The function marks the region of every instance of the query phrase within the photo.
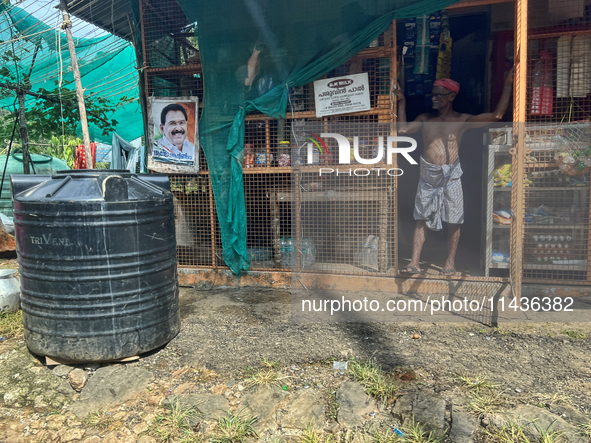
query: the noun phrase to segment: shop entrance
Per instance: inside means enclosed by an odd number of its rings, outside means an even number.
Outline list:
[[[460,93],[454,101],[454,109],[459,112],[474,114],[490,111],[497,103],[490,103],[488,86],[489,82],[488,73],[489,61],[487,43],[489,36],[489,16],[486,12],[469,14],[450,16],[450,30],[453,41],[453,50],[451,78],[460,83]],[[483,163],[485,148],[483,133],[487,129],[470,129],[464,135],[460,149],[460,159],[463,172],[462,181],[464,196],[465,217],[456,258],[456,277],[485,276],[484,269],[481,264],[482,253],[481,238],[484,227],[483,218]],[[419,168],[407,168],[399,180],[398,204],[399,242],[399,269],[403,269],[410,261],[413,245],[413,234],[415,226],[413,211],[419,176]],[[429,231],[421,257],[421,267],[426,275],[438,275],[444,265],[447,255],[447,227],[444,223],[444,231]],[[429,95],[407,95],[407,119],[412,122],[419,114],[431,111],[431,99]],[[415,137],[419,143],[417,157],[423,150],[421,133],[416,133]],[[413,59],[405,58],[405,75],[410,73],[408,62]]]

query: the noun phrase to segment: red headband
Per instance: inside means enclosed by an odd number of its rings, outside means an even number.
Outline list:
[[[449,79],[439,79],[439,80],[434,81],[433,86],[441,86],[447,89],[452,92],[459,93],[460,86],[459,83],[453,80]]]

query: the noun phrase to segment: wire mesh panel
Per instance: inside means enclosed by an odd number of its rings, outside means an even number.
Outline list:
[[[190,24],[184,12],[176,0],[162,2],[151,0],[141,0],[140,4],[142,15],[142,30],[144,54],[144,67],[151,68],[160,68],[199,65],[200,59],[197,42],[195,35],[196,24]]]
[[[292,160],[295,164],[291,177],[292,221],[291,237],[280,239],[280,252],[283,263],[291,268],[295,277],[302,272],[309,272],[366,275],[377,274],[395,275],[396,259],[393,246],[395,242],[395,196],[396,177],[400,174],[400,170],[386,163],[385,143],[392,130],[390,124],[380,124],[367,118],[342,118],[338,123],[318,122],[308,122],[293,132],[292,151]],[[355,161],[357,157],[364,159],[379,159],[375,164],[369,165]],[[346,148],[342,143],[346,139]],[[347,162],[343,162],[343,153]]]
[[[589,257],[589,170],[587,163],[591,164],[591,138],[587,121],[591,115],[591,78],[589,74],[591,67],[591,17],[585,2],[569,0],[558,3],[552,0],[547,3],[532,2],[530,6],[528,58],[527,105],[527,153],[525,166],[525,226],[523,276],[526,281],[551,281],[575,284],[587,284],[591,276],[588,271]]]
[[[586,162],[591,163],[591,150],[588,150],[591,140],[585,128],[580,125],[558,124],[528,125],[529,154],[526,158],[525,218],[524,257],[524,277],[537,280],[544,279],[560,280],[571,283],[586,281],[587,277],[589,221],[589,186]]]
[[[177,254],[179,266],[189,266],[210,267],[215,266],[215,224],[215,219],[210,216],[213,206],[210,189],[210,183],[207,174],[190,176],[186,175],[170,175],[171,189],[175,197],[175,207]]]

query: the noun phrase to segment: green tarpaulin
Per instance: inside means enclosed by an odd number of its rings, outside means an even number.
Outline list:
[[[35,60],[30,78],[30,91],[39,92],[43,89],[53,91],[61,80],[63,88],[74,89],[73,76],[65,32],[53,28],[18,7],[0,3],[0,82],[13,84],[23,82],[23,76],[28,74],[34,57]],[[83,87],[85,91],[87,104],[95,93],[109,102],[109,107],[117,106],[115,112],[105,114],[104,118],[118,122],[111,130],[128,140],[142,136],[144,132],[141,108],[139,100],[138,80],[135,51],[130,43],[111,34],[103,37],[93,38],[74,38]],[[90,125],[91,140],[107,143],[111,142],[111,133],[105,134],[99,129]],[[12,111],[15,97],[12,92],[6,97],[0,100],[0,107]],[[29,95],[26,101],[27,109],[34,107],[38,99]],[[52,95],[52,99],[59,99],[59,95]]]
[[[178,0],[189,20],[198,22],[198,37],[204,76],[204,110],[200,122],[200,143],[205,152],[213,188],[220,227],[225,262],[236,275],[249,268],[246,240],[246,215],[241,162],[243,157],[244,119],[246,113],[257,110],[274,118],[285,116],[289,88],[309,83],[339,66],[364,48],[391,24],[392,20],[420,16],[446,7],[455,2],[448,0],[378,0],[356,1],[318,0],[313,1],[243,0],[229,0],[218,2],[191,0]],[[248,61],[254,51],[260,51],[259,81],[255,87],[246,88],[243,81],[248,75]]]

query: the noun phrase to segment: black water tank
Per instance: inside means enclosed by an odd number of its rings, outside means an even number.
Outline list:
[[[123,358],[152,350],[170,341],[180,330],[173,198],[167,176],[158,174],[138,175],[116,170],[80,170],[76,171],[61,171],[52,176],[11,175],[11,182],[21,288],[25,340],[30,350],[36,354],[80,362],[101,361]]]

